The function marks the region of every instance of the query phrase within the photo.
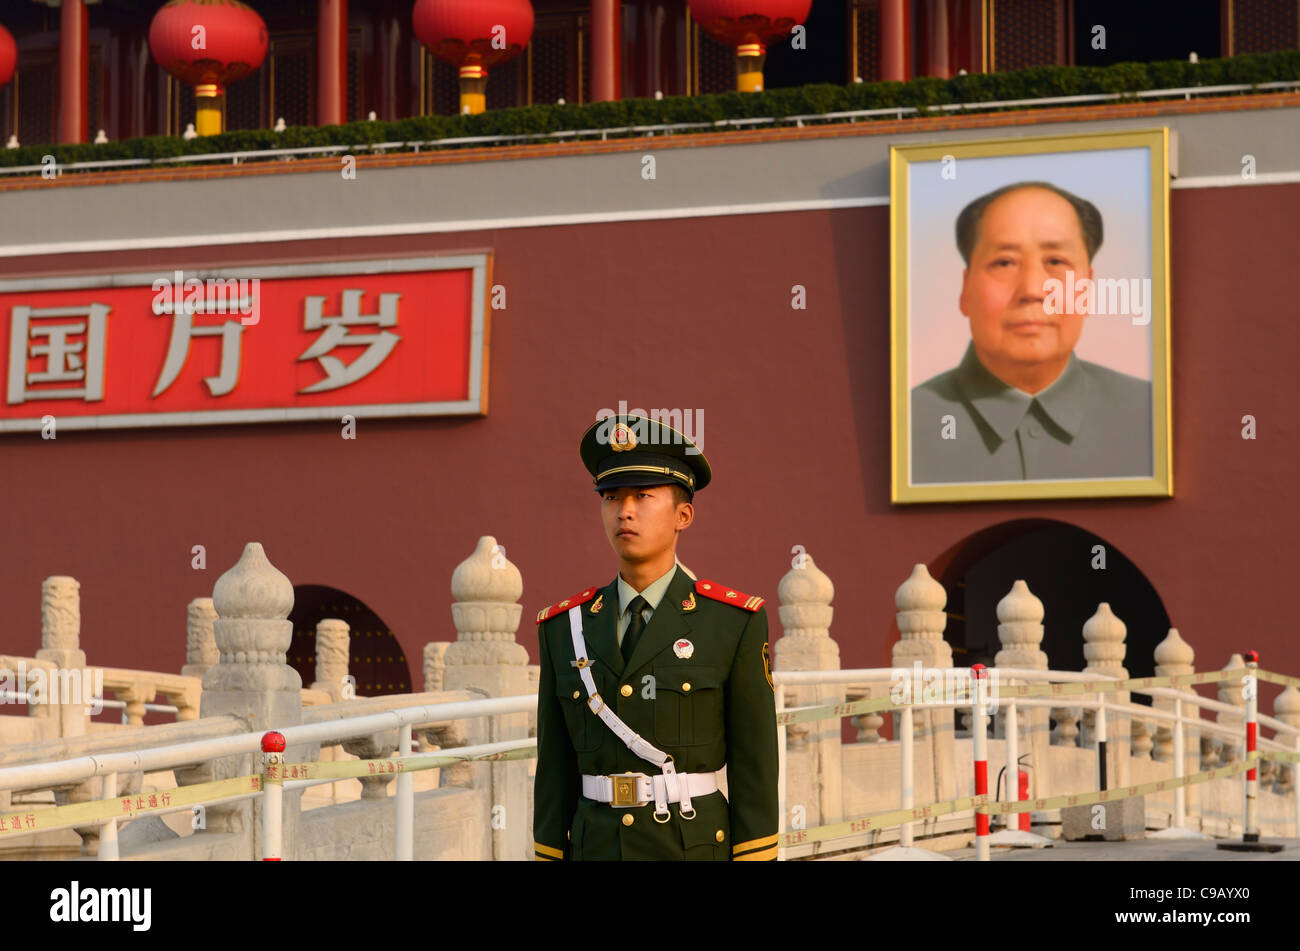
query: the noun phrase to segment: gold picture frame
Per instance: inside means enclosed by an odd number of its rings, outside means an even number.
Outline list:
[[[1165,128],[1072,135],[978,140],[890,148],[891,310],[891,502],[896,503],[953,502],[993,500],[1173,496],[1169,323],[1170,314],[1169,219],[1170,130]],[[1093,282],[1099,289],[1104,283],[1116,301],[1115,288],[1124,281],[1150,281],[1132,286],[1135,302],[1145,293],[1146,324],[1131,316],[1130,325],[1148,329],[1119,332],[1122,321],[1105,329],[1105,340],[1141,341],[1141,348],[1124,343],[1116,345],[1123,359],[1141,366],[1149,352],[1149,393],[1132,385],[1146,381],[1074,355],[1074,347],[1095,323],[1078,322],[1078,335],[1063,358],[1065,331],[1047,330],[1056,346],[1052,360],[1068,359],[1069,377],[1062,370],[1056,380],[1071,380],[1047,400],[1037,403],[1035,390],[1017,390],[985,365],[1001,354],[988,351],[988,330],[982,338],[986,350],[980,352],[971,323],[966,326],[966,357],[948,373],[919,378],[912,362],[933,364],[939,358],[911,338],[915,324],[924,326],[927,341],[950,353],[959,340],[948,336],[948,316],[913,319],[912,308],[938,293],[926,263],[947,258],[941,286],[952,289],[951,260],[967,257],[967,268],[960,271],[962,313],[966,310],[967,275],[971,273],[972,245],[957,252],[954,226],[960,209],[976,204],[969,195],[1022,191],[1018,186],[1025,181],[1043,181],[1071,192],[1054,178],[1076,183],[1112,162],[1129,175],[1099,174],[1095,190],[1105,195],[1108,209],[1123,211],[1114,217],[1140,218],[1142,205],[1124,199],[1125,188],[1149,194],[1149,259],[1139,270],[1149,271],[1149,277],[1118,277]],[[1060,438],[1041,451],[1048,438],[1030,444],[1023,432],[1010,434],[1004,412],[1001,428],[989,425],[964,395],[974,391],[999,401],[998,385],[1009,395],[1011,419],[1027,404],[1026,420],[1069,395],[1087,394],[1091,403],[1079,396],[1071,421],[1094,422],[1083,440],[1078,427],[1053,428],[1050,414],[1041,426],[1027,422],[1029,435],[1039,439],[1045,426]],[[1132,461],[1139,458],[1143,440],[1131,437],[1111,462],[1109,450],[1096,451],[1106,426],[1114,427],[1121,394],[1140,393],[1150,401],[1150,473]],[[1091,453],[1076,452],[1079,473],[1043,477],[1030,474],[1030,454],[1043,452],[1043,471],[1063,472],[1073,466],[1070,449],[1091,446]],[[913,398],[925,406],[925,425],[941,427],[942,435],[927,429],[916,440],[923,452],[914,469]],[[1104,314],[1105,292],[1089,290],[1078,316],[1097,322]],[[1087,254],[1088,274],[1093,274],[1093,251],[1106,252],[1104,215],[1097,215],[1097,234],[1102,241]],[[1124,419],[1122,432],[1139,431],[1145,407],[1134,401],[1137,410]],[[1119,245],[1141,248],[1140,229],[1120,230]],[[1123,386],[1107,394],[1104,410],[1095,405],[1106,388],[1097,381],[1116,381]],[[966,442],[940,447],[938,439],[959,439],[954,430],[964,424]],[[923,252],[912,253],[912,233],[929,242]],[[1088,469],[1102,471],[1109,464],[1124,470],[1113,475],[1085,474]],[[951,405],[955,412],[930,420],[930,410]],[[1041,271],[1019,266],[1013,249],[1009,267],[1037,275]],[[973,216],[975,240],[979,240],[983,211]],[[1042,329],[1031,321],[1015,325],[1029,334]],[[963,185],[945,192],[937,191],[965,174]],[[913,295],[914,277],[924,272],[928,279]],[[1080,372],[1090,374],[1088,386],[1076,386]],[[1074,206],[1085,242],[1084,213]],[[1001,253],[986,247],[982,262]],[[1128,285],[1122,285],[1124,306],[1129,306]],[[995,390],[974,390],[975,385],[991,384]],[[1000,338],[1007,336],[1006,326],[999,325]],[[978,267],[972,281],[983,280]],[[946,241],[940,229],[946,217]],[[947,308],[946,297],[938,303],[941,310]],[[1114,313],[1130,315],[1133,311],[1120,309]],[[1009,474],[1019,464],[1020,474]]]

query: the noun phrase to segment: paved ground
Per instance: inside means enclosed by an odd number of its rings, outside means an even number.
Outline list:
[[[1266,838],[1263,842],[1284,845],[1283,851],[1273,853],[1248,853],[1217,849],[1216,842],[1240,842],[1240,838],[1206,841],[1164,841],[1157,839],[1147,839],[1128,842],[1070,842],[1055,840],[1053,847],[1040,849],[1018,849],[992,848],[991,861],[1205,861],[1216,862],[1239,861],[1300,861],[1300,838]],[[974,848],[947,851],[943,854],[957,860],[975,860]]]

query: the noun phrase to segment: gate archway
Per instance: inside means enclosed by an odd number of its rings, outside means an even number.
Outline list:
[[[954,665],[965,666],[978,662],[991,665],[998,649],[996,605],[1020,578],[1044,604],[1044,637],[1040,646],[1053,669],[1082,671],[1084,665],[1082,627],[1104,601],[1127,627],[1124,667],[1135,677],[1154,676],[1154,649],[1167,635],[1171,623],[1161,597],[1143,573],[1117,546],[1077,525],[1049,519],[1022,519],[990,526],[957,543],[936,559],[931,573],[948,591],[946,641],[953,647]],[[1095,567],[1099,548],[1104,553],[1105,568]],[[1145,702],[1139,694],[1134,701]]]
[[[356,680],[356,692],[359,697],[412,692],[409,665],[400,644],[387,624],[361,600],[339,589],[322,585],[294,585],[294,606],[289,616],[294,632],[288,655],[288,663],[300,673],[305,687],[315,681],[315,635],[317,622],[327,618],[338,618],[349,624],[349,672]]]

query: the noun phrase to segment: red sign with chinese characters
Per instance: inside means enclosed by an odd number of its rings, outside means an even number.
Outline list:
[[[486,413],[488,317],[485,304],[490,261],[486,254],[448,257],[103,276],[0,282],[0,346],[8,345],[0,365],[0,431],[40,430],[45,416],[67,429],[297,420]]]

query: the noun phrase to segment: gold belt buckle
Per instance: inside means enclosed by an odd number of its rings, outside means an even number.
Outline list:
[[[645,805],[650,800],[638,800],[637,791],[638,780],[645,775],[640,773],[625,773],[623,774],[611,774],[610,778],[612,782],[612,797],[610,805],[614,808],[640,806]]]

